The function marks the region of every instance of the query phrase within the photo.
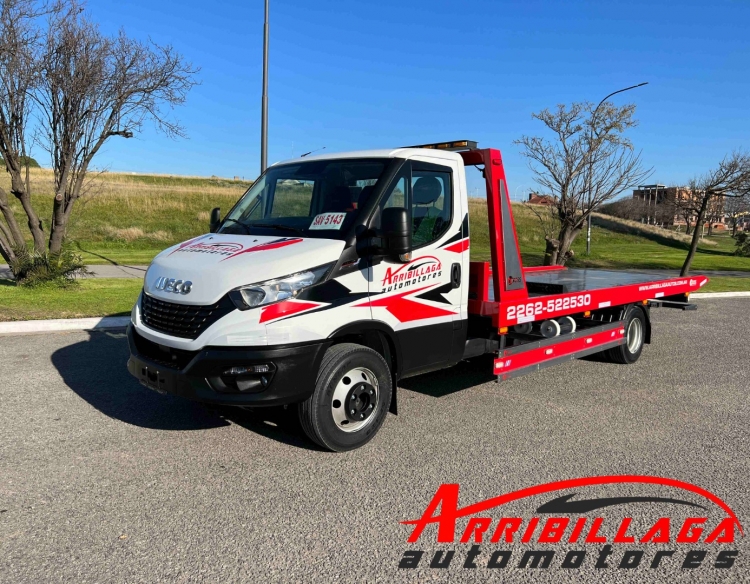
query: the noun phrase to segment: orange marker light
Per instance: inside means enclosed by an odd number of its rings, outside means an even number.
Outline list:
[[[508,327],[503,327],[499,328],[499,334],[507,334],[508,332]]]
[[[585,311],[584,313],[584,317],[590,317],[591,313],[591,311]]]

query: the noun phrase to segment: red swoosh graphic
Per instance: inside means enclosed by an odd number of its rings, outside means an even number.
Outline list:
[[[282,302],[271,305],[262,309],[259,322],[263,323],[280,318],[311,310],[324,305],[324,303],[295,301],[282,301]]]
[[[457,253],[461,253],[469,249],[470,245],[470,239],[466,238],[442,249],[446,251]]]
[[[652,484],[672,487],[688,491],[706,498],[724,510],[735,523],[744,537],[744,531],[737,517],[730,507],[721,499],[712,493],[702,488],[687,482],[667,478],[643,475],[607,475],[609,476],[587,477],[551,482],[519,490],[483,501],[458,509],[455,514],[456,518],[468,516],[517,500],[539,494],[585,486],[624,483]],[[435,523],[440,521],[440,516],[431,519],[409,520],[400,523],[412,525],[423,523]]]
[[[457,313],[432,306],[404,297],[435,286],[437,284],[430,284],[430,285],[411,290],[384,298],[369,300],[363,303],[352,305],[354,307],[364,307],[368,306],[377,307],[383,307],[401,322],[407,322],[424,319],[452,315]]]
[[[304,241],[302,238],[291,238],[289,239],[272,241],[272,242],[265,243],[239,251],[221,260],[222,262],[246,253],[276,249],[281,248]]]
[[[210,234],[206,235],[203,235],[189,240],[180,244],[178,248],[174,250],[169,254],[170,256],[174,253],[202,239],[210,236]]]

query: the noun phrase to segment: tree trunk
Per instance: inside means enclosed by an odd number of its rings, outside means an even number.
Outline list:
[[[549,237],[545,237],[546,243],[546,248],[545,252],[543,265],[547,266],[554,265],[557,260],[559,245],[559,241]]]
[[[689,251],[681,270],[680,276],[687,276],[689,272],[693,259],[697,249],[700,237],[700,229],[703,223],[706,210],[710,196],[706,196],[703,200],[697,217]]]
[[[15,254],[10,244],[7,236],[8,232],[4,225],[0,222],[0,256],[4,259],[6,263],[11,264],[16,258]]]
[[[564,266],[570,255],[570,249],[575,239],[581,231],[583,227],[563,224],[559,234],[559,245],[554,265]]]
[[[65,215],[62,215],[59,220],[55,219],[51,230],[49,242],[49,254],[60,254],[65,235],[66,225]]]
[[[20,174],[20,170],[11,173],[11,192],[20,203],[28,219],[27,224],[32,236],[35,250],[42,254],[45,250],[45,237],[41,222],[35,210],[32,205],[30,195],[27,190]]]
[[[49,250],[50,254],[55,254],[60,252],[62,244],[65,228],[65,215],[64,211],[65,205],[65,194],[63,186],[55,195],[53,202],[53,208],[51,222],[49,241]]]
[[[5,190],[0,187],[0,210],[7,224],[8,233],[6,235],[7,240],[6,244],[10,247],[24,247],[24,238],[19,225],[16,219],[13,211],[10,207],[7,194]]]

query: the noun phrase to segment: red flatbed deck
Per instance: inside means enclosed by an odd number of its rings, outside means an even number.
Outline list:
[[[682,300],[687,300],[687,294],[699,289],[709,281],[706,276],[672,277],[649,273],[627,272],[587,269],[534,269],[525,271],[526,297],[499,302],[495,301],[495,287],[489,262],[471,262],[469,313],[493,318],[493,324],[499,328],[539,320],[543,320],[659,298],[682,296]]]

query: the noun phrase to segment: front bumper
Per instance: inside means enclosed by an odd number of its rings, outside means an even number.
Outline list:
[[[209,347],[193,352],[183,351],[159,352],[159,346],[139,335],[131,323],[126,331],[131,355],[128,361],[128,371],[145,386],[162,393],[169,393],[193,400],[218,404],[242,406],[270,406],[304,401],[312,394],[319,365],[323,355],[330,343],[322,342],[276,348],[234,347]],[[243,392],[226,385],[222,372],[232,367],[271,363],[274,371],[267,386]]]

